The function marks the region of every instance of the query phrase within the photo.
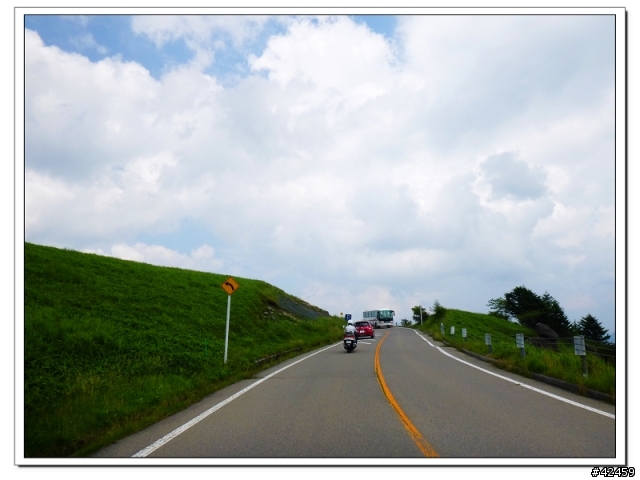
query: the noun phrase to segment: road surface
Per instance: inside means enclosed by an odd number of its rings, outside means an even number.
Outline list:
[[[289,360],[262,372],[256,378],[240,382],[216,393],[189,408],[97,453],[95,457],[185,458],[331,458],[392,459],[433,457],[452,458],[579,458],[592,459],[615,458],[615,405],[575,395],[560,389],[506,372],[440,344],[411,329],[395,327],[376,331],[376,339],[360,339],[358,348],[348,355],[339,343]]]

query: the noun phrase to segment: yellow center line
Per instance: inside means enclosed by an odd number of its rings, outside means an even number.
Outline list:
[[[375,371],[379,382],[384,394],[391,405],[398,414],[403,424],[420,450],[421,450],[425,457],[438,457],[438,454],[412,423],[403,411],[393,396],[387,385],[381,370],[379,358],[381,346],[389,333],[388,330],[385,335],[380,341],[376,349],[375,358]]]

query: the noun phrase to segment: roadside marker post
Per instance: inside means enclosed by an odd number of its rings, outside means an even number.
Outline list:
[[[491,334],[487,333],[485,335],[485,344],[487,345],[488,349],[488,353],[490,354],[492,353]]]
[[[450,329],[450,333],[451,335],[455,335],[455,326],[451,326]]]
[[[574,336],[574,348],[575,354],[580,356],[582,362],[583,376],[586,377],[588,376],[586,357],[586,348],[584,336],[580,335],[581,336]]]
[[[516,341],[517,347],[520,351],[520,354],[523,359],[525,356],[524,338],[524,334],[520,333],[519,333],[517,334],[516,335]]]
[[[467,330],[466,328],[462,328],[462,333],[463,341],[466,341],[467,337]]]
[[[239,287],[238,283],[231,277],[230,277],[222,284],[222,288],[227,292],[228,296],[227,310],[226,321],[225,342],[224,359],[224,363],[227,364],[228,342],[230,316],[231,296]]]

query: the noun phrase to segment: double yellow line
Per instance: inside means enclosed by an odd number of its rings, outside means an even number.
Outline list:
[[[412,423],[403,411],[393,396],[387,385],[381,370],[379,358],[381,346],[389,333],[388,330],[384,337],[382,338],[377,346],[375,354],[375,372],[384,394],[393,408],[398,414],[403,424],[418,447],[421,450],[425,457],[440,457],[437,453]]]

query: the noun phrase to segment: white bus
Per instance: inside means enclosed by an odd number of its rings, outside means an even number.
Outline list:
[[[395,314],[394,310],[388,309],[376,309],[376,310],[363,311],[363,320],[367,320],[376,328],[380,328],[384,326],[388,328],[392,327],[394,324],[393,318]]]

